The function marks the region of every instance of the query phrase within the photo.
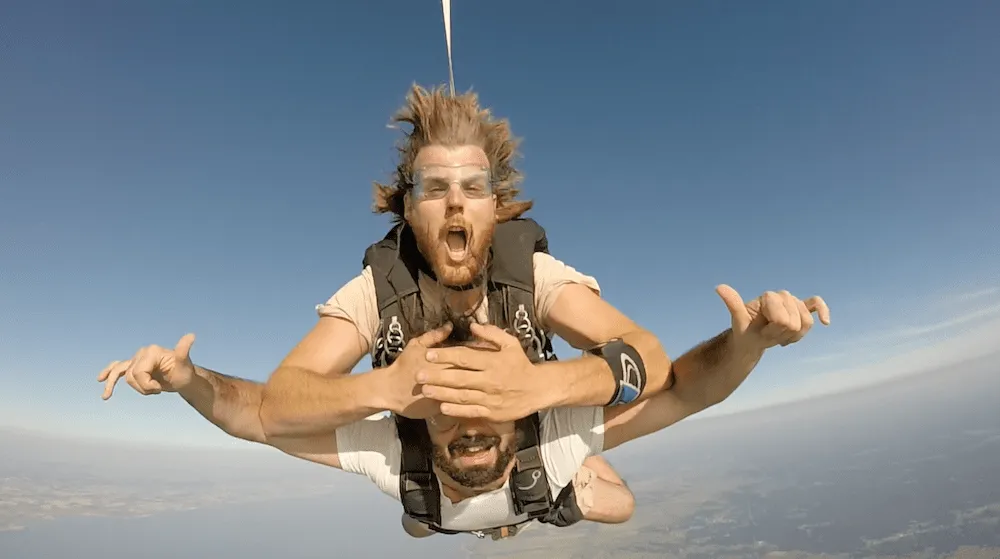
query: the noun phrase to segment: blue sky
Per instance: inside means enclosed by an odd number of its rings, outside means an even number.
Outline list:
[[[999,6],[991,2],[567,2],[506,1],[503,11],[459,0],[452,9],[457,88],[472,88],[523,137],[524,193],[537,201],[531,215],[548,228],[553,254],[599,280],[608,300],[657,334],[673,356],[728,326],[728,314],[712,288],[726,281],[749,299],[766,289],[787,289],[803,297],[821,293],[832,307],[834,326],[767,357],[726,410],[797,397],[905,373],[932,357],[942,362],[994,347],[1000,336],[1000,232],[994,222],[1000,203],[1000,139]],[[315,321],[314,307],[359,271],[363,249],[386,231],[389,219],[371,214],[371,181],[385,178],[393,166],[395,132],[385,127],[412,82],[431,85],[448,79],[440,4],[429,0],[337,3],[39,1],[6,5],[0,50],[0,424],[128,439],[227,442],[175,397],[142,398],[126,389],[104,403],[94,376],[104,365],[150,343],[171,344],[189,330],[199,335],[192,354],[201,365],[261,381]]]

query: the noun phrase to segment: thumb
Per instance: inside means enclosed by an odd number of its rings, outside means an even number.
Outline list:
[[[427,349],[440,344],[445,341],[451,332],[453,327],[451,321],[438,328],[426,332],[414,340]]]
[[[716,291],[728,309],[732,317],[733,326],[741,331],[746,330],[749,326],[751,322],[751,318],[743,300],[736,290],[725,284],[717,286]]]
[[[188,333],[179,340],[174,350],[175,355],[177,359],[183,362],[190,362],[190,351],[195,339],[195,335],[192,333]]]
[[[486,324],[473,323],[470,327],[473,334],[482,339],[496,345],[499,349],[503,349],[507,347],[520,346],[518,340],[502,329],[494,325]]]

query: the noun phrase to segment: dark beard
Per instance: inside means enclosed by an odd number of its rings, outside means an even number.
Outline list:
[[[467,488],[474,489],[486,486],[500,479],[505,473],[515,455],[512,448],[500,448],[500,438],[495,436],[476,435],[461,437],[448,445],[448,450],[454,457],[458,451],[474,446],[494,447],[498,449],[498,457],[494,464],[487,466],[481,466],[465,469],[457,468],[442,448],[438,446],[434,447],[433,461],[436,467],[456,482]]]

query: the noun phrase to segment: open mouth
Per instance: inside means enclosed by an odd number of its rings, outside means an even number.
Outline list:
[[[445,241],[450,259],[457,262],[464,259],[468,251],[468,233],[465,228],[458,226],[452,226],[447,229]]]
[[[497,441],[492,437],[487,437],[480,436],[473,438],[464,438],[450,445],[449,450],[453,458],[460,462],[464,466],[488,465],[496,459]]]
[[[482,465],[491,463],[494,458],[495,445],[477,445],[455,449],[452,454],[464,467]]]

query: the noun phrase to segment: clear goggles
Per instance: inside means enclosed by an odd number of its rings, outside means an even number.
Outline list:
[[[441,199],[447,196],[453,185],[458,186],[465,197],[472,199],[488,198],[493,194],[492,179],[488,168],[475,165],[467,165],[449,166],[435,165],[423,167],[415,171],[413,178],[413,196],[418,200],[434,200]]]

